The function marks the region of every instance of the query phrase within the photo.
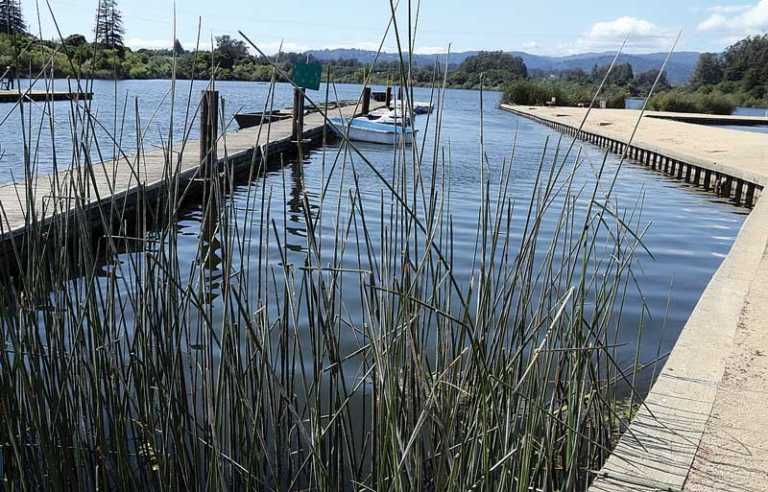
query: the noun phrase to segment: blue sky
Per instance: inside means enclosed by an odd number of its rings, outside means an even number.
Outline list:
[[[678,31],[683,31],[679,50],[718,51],[745,35],[768,32],[768,0],[658,0],[624,1],[596,0],[569,1],[526,0],[422,0],[415,50],[424,53],[444,52],[450,43],[452,51],[488,49],[521,50],[539,54],[560,55],[616,49],[626,35],[630,36],[628,52],[668,51]],[[282,41],[286,49],[348,48],[377,49],[390,11],[389,0],[176,0],[178,37],[187,48],[193,47],[197,34],[198,17],[202,18],[202,40],[209,45],[212,36],[244,30],[264,51],[275,52]],[[168,47],[172,39],[173,0],[117,0],[124,15],[127,43],[132,47]],[[97,0],[49,0],[63,34],[84,33],[90,38]],[[30,31],[54,38],[56,32],[45,0],[21,0]],[[405,6],[408,0],[402,0],[399,14],[402,24],[407,21]],[[391,50],[396,44],[391,35],[384,45]]]

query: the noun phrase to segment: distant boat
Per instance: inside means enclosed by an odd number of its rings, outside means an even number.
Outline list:
[[[243,113],[236,113],[234,116],[241,130],[244,129],[258,126],[264,123],[269,123],[286,119],[293,117],[290,112],[286,112],[279,110],[272,110],[274,111]]]
[[[424,102],[414,101],[412,104],[414,114],[417,115],[430,114],[433,110],[433,105],[428,102]],[[408,105],[402,101],[398,101],[395,107],[398,112],[408,114]]]
[[[386,92],[384,91],[373,91],[371,95],[371,96],[373,100],[378,102],[382,102],[386,101]]]
[[[348,140],[391,145],[396,145],[402,143],[406,145],[412,144],[417,131],[408,126],[404,126],[398,122],[398,119],[390,116],[382,116],[377,119],[370,119],[367,117],[360,117],[351,119],[347,119],[342,117],[333,117],[328,119],[334,126],[334,130],[343,135],[347,135]]]

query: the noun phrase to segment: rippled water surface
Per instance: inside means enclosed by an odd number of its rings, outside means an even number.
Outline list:
[[[634,221],[645,231],[644,242],[651,254],[641,251],[635,272],[639,288],[628,289],[624,312],[622,338],[629,346],[621,354],[626,361],[633,357],[643,297],[650,311],[644,316],[640,358],[648,360],[670,349],[707,283],[728,252],[743,221],[746,212],[694,188],[630,162],[621,169],[613,196],[622,211],[633,211]],[[244,229],[259,230],[261,209],[268,206],[278,231],[286,225],[287,261],[301,263],[307,249],[304,196],[314,211],[319,208],[324,185],[329,184],[324,204],[323,240],[333,241],[336,208],[349,213],[352,163],[357,172],[364,206],[378,208],[383,188],[380,179],[358,159],[349,160],[346,170],[335,170],[332,179],[327,179],[340,147],[336,145],[312,152],[303,162],[291,163],[250,183],[242,183],[233,193]],[[456,266],[459,277],[472,271],[480,190],[480,93],[452,89],[447,93],[440,152],[446,163],[454,231]],[[557,141],[563,136],[555,131],[498,109],[499,93],[485,93],[483,125],[489,180],[498,180],[504,159],[512,161],[512,194],[517,203],[512,233],[521,233],[529,199],[543,153],[545,162],[552,162]],[[184,121],[189,113],[185,98],[190,89],[189,82],[178,82],[179,94],[171,112],[167,81],[128,81],[118,83],[96,82],[93,109],[108,132],[130,149],[135,141],[136,121],[132,107],[138,105],[139,123],[149,144],[160,144],[172,123],[177,136],[184,132]],[[0,112],[10,115],[2,128],[0,143],[4,151],[0,183],[21,172],[21,117],[7,104],[2,104]],[[228,114],[240,109],[257,110],[263,107],[268,85],[255,83],[218,83]],[[602,149],[577,141],[584,160],[576,174],[575,188],[588,190],[593,185],[604,155]],[[193,207],[181,221],[180,244],[186,263],[195,260],[201,211]],[[360,145],[362,151],[383,177],[391,179],[393,172],[393,149],[384,146]],[[37,127],[32,117],[31,135],[40,135],[40,142],[33,151],[38,155],[40,173],[52,170],[51,130]],[[63,123],[55,131],[58,158],[64,162],[72,151],[66,139],[68,103],[55,104],[56,120]],[[330,90],[332,98],[355,99],[361,88],[347,85]],[[275,106],[287,106],[292,98],[289,86],[279,85]],[[284,260],[273,246],[262,260],[278,264]],[[256,267],[261,255],[255,247],[247,252],[246,261]],[[618,163],[617,156],[608,155],[605,175],[611,176]],[[434,135],[426,131],[425,161],[429,163]],[[429,90],[416,90],[416,100],[430,99]],[[555,224],[554,218],[544,223],[544,234],[551,234]],[[203,85],[197,84],[191,91],[196,99]],[[260,209],[245,218],[245,207]],[[40,104],[32,110],[35,117],[45,108]],[[424,127],[427,118],[420,117],[416,126]],[[372,224],[371,233],[376,235],[380,229]],[[324,93],[319,92],[311,96],[322,100]],[[258,200],[246,201],[248,195],[258,196]],[[198,133],[194,124],[190,135]]]

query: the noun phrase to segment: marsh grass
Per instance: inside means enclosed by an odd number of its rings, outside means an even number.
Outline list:
[[[50,209],[29,214],[27,240],[12,243],[10,266],[0,270],[0,465],[6,490],[136,489],[417,490],[583,490],[610,451],[628,416],[628,403],[616,394],[637,394],[632,375],[644,368],[637,360],[624,368],[617,360],[617,338],[622,326],[622,309],[627,289],[635,288],[635,253],[643,246],[639,212],[623,212],[610,200],[613,179],[603,159],[591,188],[575,188],[573,179],[583,159],[572,141],[549,142],[537,166],[536,182],[529,197],[514,196],[511,186],[516,158],[491,163],[481,142],[476,163],[480,181],[471,274],[458,276],[451,198],[450,148],[440,139],[445,100],[444,73],[435,68],[434,112],[427,127],[434,152],[424,153],[426,143],[392,149],[392,172],[381,171],[350,141],[322,150],[323,188],[279,210],[271,207],[273,190],[260,175],[283,156],[257,156],[250,162],[245,197],[230,192],[236,177],[228,158],[193,195],[194,185],[179,178],[182,152],[194,152],[186,129],[179,143],[171,130],[164,140],[165,193],[142,196],[133,204],[114,198],[106,201],[95,219],[83,205],[93,173],[146,166],[140,117],[136,113],[136,149],[122,148],[118,138],[96,139],[97,119],[85,102],[70,106],[72,148],[78,151],[70,173],[56,177]],[[200,227],[192,259],[179,249],[178,224],[184,198],[200,203]],[[408,108],[412,101],[408,67],[416,30],[410,23],[400,49],[403,56],[400,80]],[[299,252],[288,248],[285,215],[302,213],[307,240]],[[360,172],[374,173],[382,184],[376,200],[359,185]],[[171,83],[171,100],[186,91],[189,129],[197,114],[193,93]],[[34,186],[34,161],[27,159],[27,194],[49,193]],[[226,149],[228,117],[222,108],[219,146]],[[389,29],[402,41],[393,3]],[[40,221],[66,203],[73,212]],[[260,131],[259,144],[269,139],[269,124]],[[556,224],[552,233],[541,232],[548,219]],[[334,96],[328,84],[321,110]],[[522,224],[514,216],[515,209],[526,210]],[[117,117],[108,135],[121,133]],[[34,133],[23,136],[29,147]]]

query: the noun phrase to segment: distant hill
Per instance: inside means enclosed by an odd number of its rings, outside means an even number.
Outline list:
[[[615,53],[608,52],[579,54],[559,57],[535,55],[523,52],[511,52],[511,54],[522,57],[529,71],[541,70],[546,72],[579,69],[589,72],[594,65],[607,65],[611,63]],[[696,52],[679,52],[673,54],[667,68],[668,78],[672,84],[678,85],[687,82],[694,69],[699,57],[700,53]],[[306,52],[321,61],[342,60],[356,60],[362,63],[372,63],[376,56],[376,52],[356,49],[327,49],[325,50],[313,50]],[[660,68],[666,57],[667,53],[652,53],[648,54],[626,54],[621,56],[619,63],[629,62],[636,73]],[[437,57],[444,61],[445,55],[414,55],[414,63],[418,65],[432,65]],[[449,65],[458,65],[467,58],[477,54],[477,50],[450,54]],[[378,59],[383,62],[394,62],[399,61],[399,56],[395,53],[382,53]]]

